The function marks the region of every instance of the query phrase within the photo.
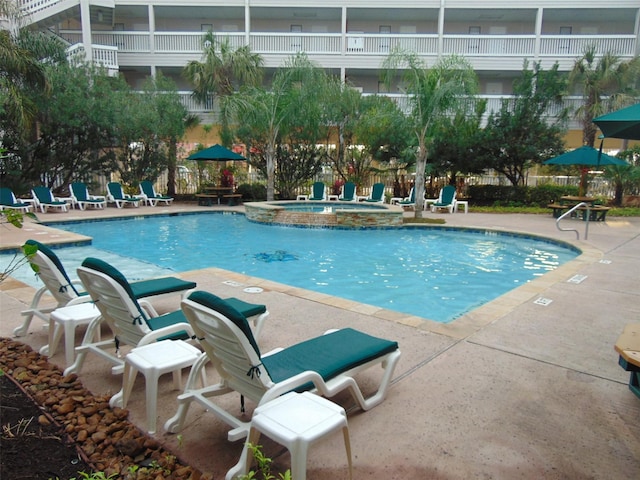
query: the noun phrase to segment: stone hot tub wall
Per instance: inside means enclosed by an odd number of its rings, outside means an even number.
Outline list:
[[[262,202],[249,202],[244,204],[246,216],[249,220],[261,223],[267,223],[316,227],[339,227],[362,228],[400,226],[403,222],[403,212],[401,208],[385,205],[386,209],[375,209],[367,208],[346,210],[330,213],[299,212],[286,210],[282,205],[286,203],[301,203],[299,202],[280,202],[276,203]],[[340,206],[340,202],[332,202],[327,204],[335,208]]]

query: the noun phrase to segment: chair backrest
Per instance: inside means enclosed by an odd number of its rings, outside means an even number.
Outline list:
[[[157,197],[154,187],[152,182],[148,180],[144,180],[140,182],[140,184],[141,192],[148,197],[153,198]]]
[[[456,191],[455,187],[451,185],[447,185],[441,189],[440,199],[440,203],[446,204],[450,204],[454,201],[455,197]]]
[[[124,193],[121,184],[117,182],[109,182],[107,186],[109,194],[116,200],[120,200],[124,199]]]
[[[258,403],[264,394],[273,384],[268,372],[262,363],[259,349],[246,319],[243,315],[223,300],[210,293],[201,291],[194,291],[181,304],[183,312],[191,325],[203,349],[227,386]]]
[[[54,252],[47,246],[35,240],[28,240],[24,243],[37,247],[37,252],[29,258],[29,262],[36,267],[37,274],[51,294],[56,300],[59,306],[65,305],[73,299],[78,297],[79,293],[76,289],[66,272],[60,260]]]
[[[13,192],[10,188],[4,187],[0,187],[0,204],[10,206],[16,204],[17,202],[16,198]]]
[[[326,197],[326,187],[324,183],[322,182],[314,182],[313,186],[312,187],[312,194],[313,198],[320,198],[325,199]]]
[[[54,202],[54,198],[52,192],[48,187],[44,186],[37,186],[32,189],[33,193],[38,202],[46,204]]]
[[[70,185],[70,192],[71,196],[75,198],[78,201],[88,201],[88,191],[85,183],[81,182],[75,182]]]
[[[77,271],[78,275],[85,288],[100,311],[103,320],[108,324],[118,341],[126,344],[136,346],[151,329],[147,323],[148,317],[137,301],[126,278],[114,267],[99,259],[87,257]]]
[[[381,200],[383,199],[384,191],[384,183],[375,183],[372,187],[372,189],[370,199],[373,200]]]
[[[354,199],[356,190],[356,186],[355,183],[351,182],[347,182],[343,185],[342,189],[342,193],[341,198],[345,200],[350,200]]]

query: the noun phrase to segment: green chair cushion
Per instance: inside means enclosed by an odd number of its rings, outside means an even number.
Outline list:
[[[151,318],[146,321],[150,329],[154,331],[162,328],[180,323],[189,323],[182,310],[177,310],[160,316]],[[189,334],[185,331],[180,331],[157,339],[158,341],[167,340],[189,340]]]
[[[136,298],[143,298],[151,296],[177,292],[192,289],[196,287],[196,282],[187,281],[174,277],[167,277],[165,278],[160,278],[133,282],[129,284],[133,293]]]
[[[344,372],[381,356],[397,350],[398,346],[397,342],[381,339],[350,328],[346,328],[299,343],[261,359],[271,378],[276,383],[308,370],[314,371],[321,375],[324,380],[329,380]],[[311,389],[312,385],[308,384],[296,390],[301,391]]]
[[[201,291],[191,292],[188,298],[193,301],[218,312],[225,316],[231,321],[243,332],[259,357],[260,355],[260,351],[254,337],[246,317],[230,304],[226,301],[208,292]]]
[[[267,310],[265,305],[248,303],[233,297],[224,299],[225,303],[226,302],[247,318],[265,313]]]

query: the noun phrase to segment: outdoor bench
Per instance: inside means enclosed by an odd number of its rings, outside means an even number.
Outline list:
[[[224,193],[223,198],[227,199],[229,207],[230,206],[236,205],[238,201],[242,198],[242,194],[225,194]]]
[[[198,200],[198,205],[203,206],[211,206],[212,204],[212,199],[215,199],[219,204],[219,195],[215,194],[209,194],[199,193],[195,195]]]

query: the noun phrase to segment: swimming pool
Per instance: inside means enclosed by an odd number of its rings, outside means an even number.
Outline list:
[[[87,256],[99,256],[123,271],[130,281],[154,276],[150,271],[139,272],[140,265],[156,266],[163,272],[181,272],[213,266],[417,316],[446,323],[528,281],[576,257],[579,252],[564,245],[529,237],[500,234],[490,231],[466,231],[438,228],[368,229],[314,229],[257,224],[246,220],[243,215],[205,213],[187,215],[139,217],[118,220],[61,224],[54,227],[93,237],[93,246],[63,248],[56,251],[67,266],[74,268]]]

